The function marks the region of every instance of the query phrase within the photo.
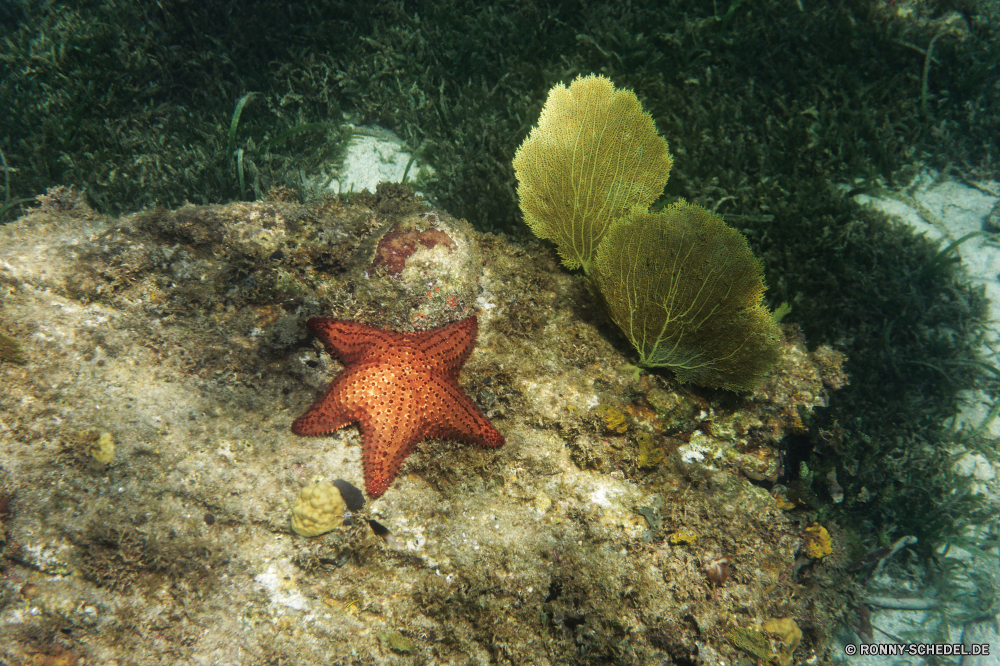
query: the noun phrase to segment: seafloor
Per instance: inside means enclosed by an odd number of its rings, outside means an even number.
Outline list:
[[[30,214],[0,229],[0,330],[10,349],[0,364],[0,634],[0,664],[709,664],[818,662],[851,585],[842,575],[847,546],[831,525],[832,541],[775,482],[782,470],[776,442],[803,429],[803,419],[844,381],[841,356],[825,347],[808,354],[795,326],[785,326],[785,359],[757,391],[747,396],[677,386],[668,372],[638,375],[628,365],[632,351],[605,316],[581,276],[560,269],[552,249],[534,241],[482,235],[397,188],[306,205],[280,200],[147,211],[119,219],[98,216],[71,190],[50,191]],[[325,438],[298,438],[289,427],[341,368],[310,335],[303,322],[312,315],[334,315],[402,331],[434,327],[475,313],[480,337],[459,381],[507,440],[496,451],[434,439],[419,444],[386,494],[349,518],[345,527],[312,539],[291,532],[289,507],[302,487],[317,477],[362,485],[359,434],[353,425]],[[372,265],[378,238],[406,230],[395,249],[403,269]],[[705,572],[711,564],[726,572],[713,584]]]

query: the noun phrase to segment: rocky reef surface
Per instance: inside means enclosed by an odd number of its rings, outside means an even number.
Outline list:
[[[819,660],[849,591],[842,573],[850,549],[834,526],[813,524],[807,501],[785,487],[780,441],[804,432],[803,420],[845,381],[840,354],[823,346],[810,354],[794,325],[784,325],[783,361],[749,396],[678,385],[669,372],[638,375],[631,351],[581,277],[559,268],[552,248],[533,240],[478,234],[466,223],[425,205],[404,186],[381,186],[375,192],[301,205],[276,192],[265,202],[149,210],[118,219],[99,217],[71,190],[51,190],[31,213],[0,229],[0,335],[11,352],[0,357],[0,662],[14,664],[448,664],[735,663],[756,658],[799,663]],[[385,495],[348,514],[338,528],[309,539],[291,530],[291,507],[302,488],[318,479],[362,485],[360,438],[353,425],[321,438],[297,437],[289,428],[341,368],[304,325],[310,316],[336,316],[398,331],[425,330],[477,314],[479,339],[459,379],[464,390],[507,440],[492,450],[441,440],[421,442]]]

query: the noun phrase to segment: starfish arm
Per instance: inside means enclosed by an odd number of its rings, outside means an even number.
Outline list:
[[[413,344],[430,360],[431,368],[444,370],[447,375],[456,379],[461,368],[469,357],[475,345],[478,329],[478,319],[474,316],[433,330],[413,334]]]
[[[447,439],[489,448],[501,447],[505,442],[505,438],[480,411],[476,406],[457,385],[448,382],[434,381],[427,386],[430,393],[427,402],[427,409],[430,416],[428,424],[425,430],[426,437]]]
[[[322,435],[331,433],[356,420],[352,410],[337,398],[344,382],[338,377],[327,390],[323,396],[319,399],[301,416],[294,421],[291,428],[294,433],[300,435]]]
[[[308,320],[307,325],[325,345],[331,353],[347,366],[357,363],[366,357],[383,355],[392,345],[391,334],[360,323],[330,318],[316,317]]]
[[[399,404],[403,407],[397,419],[375,420],[363,420],[359,422],[363,445],[362,456],[366,490],[370,498],[378,498],[386,491],[396,477],[404,461],[417,443],[425,438],[412,412],[407,409],[407,400],[403,399]]]

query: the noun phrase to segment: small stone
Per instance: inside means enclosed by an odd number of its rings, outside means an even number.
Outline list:
[[[832,500],[835,504],[843,502],[844,494],[842,486],[838,482],[836,468],[827,473],[826,477],[828,484],[828,489]]]
[[[1000,200],[993,207],[983,222],[983,230],[988,232],[995,233],[1000,232]]]
[[[967,452],[956,460],[953,469],[954,473],[958,476],[969,478],[970,477],[978,481],[992,481],[996,476],[996,471],[988,459],[981,454],[972,452]]]

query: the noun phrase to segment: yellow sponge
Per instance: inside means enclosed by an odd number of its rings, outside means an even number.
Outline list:
[[[94,443],[89,452],[94,459],[101,463],[108,464],[114,459],[115,447],[113,436],[107,432],[102,432]]]
[[[807,555],[813,559],[821,559],[832,552],[832,542],[831,537],[827,529],[819,524],[814,522],[807,526],[805,530],[804,548]]]

